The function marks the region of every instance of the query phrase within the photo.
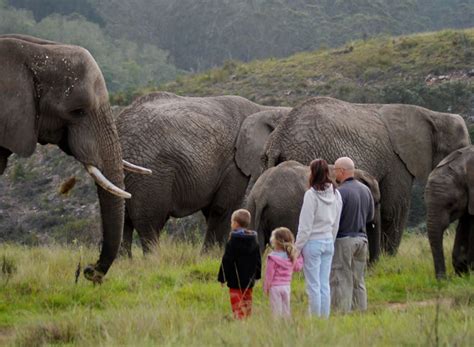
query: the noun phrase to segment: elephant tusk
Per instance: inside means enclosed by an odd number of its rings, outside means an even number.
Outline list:
[[[119,188],[109,181],[101,172],[101,171],[94,166],[90,165],[86,165],[86,169],[88,173],[92,176],[95,182],[105,190],[117,196],[122,198],[129,199],[131,198],[131,194]]]
[[[153,174],[152,173],[152,170],[148,169],[142,167],[131,163],[125,160],[121,160],[123,161],[124,169],[128,171],[140,174],[149,175]]]

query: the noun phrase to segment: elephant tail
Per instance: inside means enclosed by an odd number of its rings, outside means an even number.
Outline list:
[[[246,207],[250,212],[252,217],[251,228],[257,232],[259,245],[262,253],[265,248],[265,238],[264,231],[261,225],[261,218],[264,206],[266,202],[261,200],[262,196],[260,196],[258,200],[255,198],[254,194],[250,193],[248,197]]]
[[[264,206],[266,202],[261,200],[263,200],[261,195],[257,200],[255,196],[251,191],[247,198],[246,207],[250,213],[252,217],[251,218],[252,222],[251,223],[251,228],[254,230],[258,232],[258,231],[261,226],[260,227],[261,218],[261,214]]]

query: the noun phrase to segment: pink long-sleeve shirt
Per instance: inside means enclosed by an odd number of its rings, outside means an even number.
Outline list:
[[[273,251],[268,255],[267,260],[266,270],[263,287],[265,293],[268,293],[272,286],[285,285],[290,285],[292,277],[293,271],[300,271],[303,266],[303,259],[301,255],[296,259],[294,263],[289,259],[285,252],[277,252]]]

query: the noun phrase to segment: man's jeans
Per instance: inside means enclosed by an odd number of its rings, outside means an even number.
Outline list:
[[[340,312],[349,312],[353,310],[365,311],[367,308],[367,296],[365,284],[365,274],[368,252],[367,239],[363,237],[345,237],[336,239],[335,246],[334,258],[332,263],[330,285],[331,285],[331,305],[333,310]]]
[[[330,312],[331,295],[329,286],[329,282],[332,258],[334,253],[334,242],[332,238],[328,239],[320,240],[311,240],[307,242],[302,251],[304,262],[303,268],[306,285],[306,289],[309,299],[310,308],[310,313],[317,316],[328,317]]]

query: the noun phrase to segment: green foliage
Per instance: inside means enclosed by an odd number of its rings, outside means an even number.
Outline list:
[[[472,124],[468,127],[469,132],[470,140],[471,138],[471,143],[474,143],[474,124]]]
[[[11,176],[13,182],[18,182],[31,180],[34,176],[33,172],[28,169],[22,162],[18,162],[13,168]]]
[[[65,16],[53,13],[37,22],[31,12],[2,6],[0,10],[0,34],[13,33],[18,33],[36,36],[64,43],[82,46],[89,50],[98,63],[104,75],[109,91],[113,92],[122,90],[133,89],[150,84],[156,84],[173,79],[176,75],[176,68],[168,62],[168,54],[155,46],[145,43],[139,44],[134,41],[111,37],[98,25],[76,13]]]
[[[181,70],[200,71],[218,66],[230,59],[246,61],[274,56],[279,58],[297,52],[344,45],[348,41],[384,35],[396,35],[447,28],[466,28],[474,25],[474,5],[472,1],[458,0],[401,0],[397,1],[383,0],[374,1],[358,0],[349,1],[279,0],[236,0],[232,1],[196,0],[87,0],[83,1],[67,0],[7,0],[9,5],[32,11],[34,18],[39,21],[54,13],[66,16],[82,15],[90,22],[98,23],[108,35],[117,40],[127,39],[140,45],[151,45],[170,52],[171,59]],[[408,41],[402,44],[408,47],[413,43]]]
[[[27,9],[32,11],[35,19],[39,21],[53,13],[56,13],[64,15],[75,13],[81,14],[89,20],[102,25],[103,21],[95,9],[88,0],[79,1],[75,0],[63,0],[59,1],[55,0],[5,0],[5,2],[14,7]]]

